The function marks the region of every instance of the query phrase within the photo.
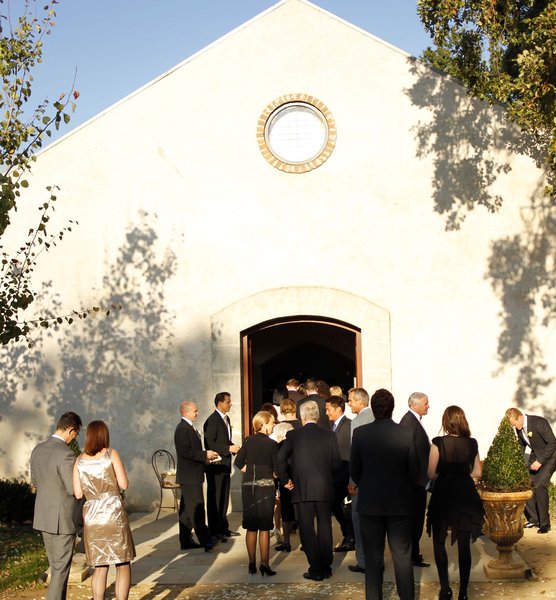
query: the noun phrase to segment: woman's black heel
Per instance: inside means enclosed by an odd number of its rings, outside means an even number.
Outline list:
[[[271,576],[275,575],[277,571],[272,570],[269,566],[261,563],[259,568],[262,576],[266,575]]]
[[[249,574],[255,574],[257,571],[256,563],[254,562],[250,562],[248,566],[248,570]]]

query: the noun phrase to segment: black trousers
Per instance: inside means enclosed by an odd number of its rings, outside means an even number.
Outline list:
[[[529,521],[537,523],[542,527],[550,526],[549,507],[549,501],[548,488],[551,477],[556,468],[554,461],[550,461],[542,466],[537,472],[531,471],[530,474],[534,495],[526,504],[526,515]]]
[[[204,499],[203,494],[202,483],[196,483],[194,484],[180,484],[181,495],[179,507],[179,539],[181,547],[186,547],[192,542],[192,531],[194,530],[201,545],[207,545],[210,535],[206,523]]]
[[[419,560],[421,554],[420,549],[420,540],[422,536],[424,526],[426,507],[427,494],[426,489],[420,486],[417,486],[412,489],[412,503],[413,507],[412,520],[412,560]]]
[[[309,501],[295,504],[301,542],[309,564],[309,573],[325,575],[330,572],[333,558],[332,541],[331,502]]]
[[[226,515],[228,510],[230,490],[230,472],[225,468],[214,467],[206,472],[207,482],[207,503],[208,525],[211,535],[217,536],[223,535],[229,531],[229,523]]]
[[[400,600],[413,600],[415,596],[414,585],[414,576],[411,555],[411,515],[403,516],[372,516],[360,514],[360,521],[365,559],[365,582],[366,600],[383,600],[382,589],[384,570],[384,552],[386,535],[388,538],[388,542],[394,565],[396,584],[397,590]]]
[[[349,473],[348,477],[343,480],[334,482],[334,499],[332,505],[332,512],[337,521],[340,526],[343,538],[349,541],[354,541],[354,536],[353,525],[349,513],[346,514],[344,506],[344,501],[348,493],[347,488],[349,481]]]

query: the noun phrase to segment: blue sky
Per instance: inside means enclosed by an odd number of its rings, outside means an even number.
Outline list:
[[[272,0],[130,0],[96,0],[92,3],[81,0],[58,0],[56,23],[52,34],[45,39],[44,62],[35,74],[33,97],[36,104],[45,97],[55,101],[60,93],[69,89],[77,68],[76,87],[80,93],[76,112],[69,126],[73,128],[119,100],[199,50],[276,3]],[[419,55],[430,42],[416,14],[416,0],[314,0],[315,4],[370,32],[380,38],[414,55]],[[22,0],[11,0],[13,15]]]

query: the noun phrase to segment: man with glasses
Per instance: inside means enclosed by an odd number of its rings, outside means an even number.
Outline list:
[[[57,423],[56,432],[47,440],[37,445],[32,452],[30,465],[32,483],[36,490],[33,528],[42,533],[51,571],[51,578],[47,592],[47,600],[62,600],[66,598],[67,587],[76,535],[76,501],[73,490],[73,468],[76,456],[68,446],[79,434],[82,424],[81,418],[75,412],[65,412]]]

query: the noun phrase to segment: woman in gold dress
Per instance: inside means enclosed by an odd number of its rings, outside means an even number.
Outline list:
[[[131,567],[130,562],[135,556],[135,549],[127,516],[119,491],[128,488],[128,481],[124,466],[117,451],[110,447],[108,426],[102,421],[92,421],[87,427],[83,452],[76,461],[73,474],[74,493],[77,499],[85,497],[86,501],[83,508],[84,526],[84,541],[87,563],[95,568],[91,585],[94,600],[104,600],[109,565],[113,563],[116,567],[116,577],[115,590],[117,600],[127,600],[131,582]]]

